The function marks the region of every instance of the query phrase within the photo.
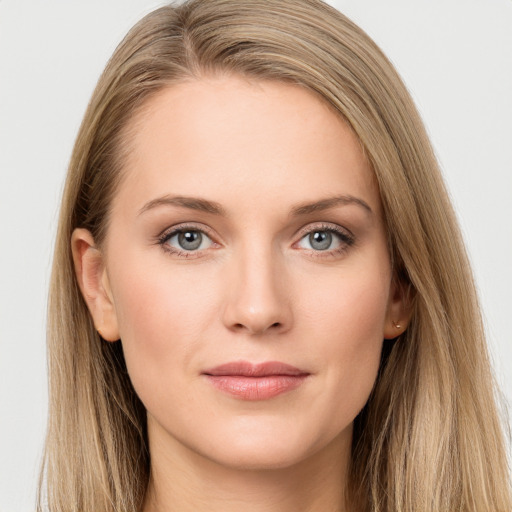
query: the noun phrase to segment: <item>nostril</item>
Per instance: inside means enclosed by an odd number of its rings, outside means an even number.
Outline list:
[[[270,329],[274,330],[279,329],[283,326],[281,322],[274,322],[266,327],[262,327],[246,325],[242,323],[237,323],[233,325],[233,328],[238,331],[245,330],[247,330],[253,333],[263,332],[266,331]]]

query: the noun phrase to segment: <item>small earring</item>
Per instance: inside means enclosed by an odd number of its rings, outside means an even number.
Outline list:
[[[396,329],[401,329],[402,326],[399,324],[393,321],[392,322],[393,324]]]

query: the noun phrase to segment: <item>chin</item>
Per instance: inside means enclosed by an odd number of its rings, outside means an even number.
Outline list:
[[[255,471],[272,470],[289,468],[313,457],[320,452],[334,448],[338,445],[338,441],[342,436],[325,435],[327,433],[309,432],[302,432],[298,429],[283,428],[279,429],[268,427],[264,429],[248,428],[222,436],[222,441],[216,441],[214,449],[203,452],[204,456],[226,468]]]

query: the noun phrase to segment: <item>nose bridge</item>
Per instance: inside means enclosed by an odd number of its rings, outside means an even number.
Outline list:
[[[264,243],[254,240],[240,246],[234,253],[230,265],[231,270],[229,278],[231,282],[227,287],[229,291],[224,318],[226,326],[231,329],[242,330],[252,334],[262,333],[270,329],[274,331],[283,331],[289,327],[291,320],[291,315],[287,295],[285,274],[280,255],[269,242]]]

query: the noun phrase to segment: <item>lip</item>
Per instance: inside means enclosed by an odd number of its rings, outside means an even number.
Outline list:
[[[236,361],[227,363],[206,370],[202,373],[215,388],[234,397],[245,400],[266,400],[298,388],[310,374],[310,373],[285,363],[274,361],[255,364],[245,361]]]

